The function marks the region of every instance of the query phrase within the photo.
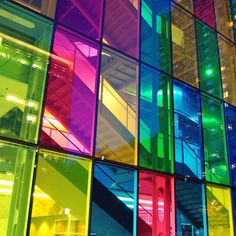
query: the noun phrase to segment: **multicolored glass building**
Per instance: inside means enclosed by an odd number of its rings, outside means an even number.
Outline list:
[[[236,236],[236,58],[235,51],[236,29],[236,0],[16,0],[0,0],[0,236],[7,236],[159,236]]]

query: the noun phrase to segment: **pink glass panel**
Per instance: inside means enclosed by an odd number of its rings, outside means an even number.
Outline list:
[[[194,0],[194,12],[196,16],[210,26],[215,29],[216,28],[216,24],[214,10],[214,0]]]
[[[95,39],[100,39],[101,33],[102,12],[103,6],[103,0],[59,0],[59,3],[57,13],[57,21],[76,31],[82,32],[83,33]]]
[[[175,235],[175,217],[174,194],[174,181],[173,177],[163,176],[141,171],[139,175],[139,185],[138,218],[138,235],[140,236],[167,235],[171,236]]]
[[[43,123],[41,139],[41,144],[44,146],[92,155],[93,145],[95,116],[96,96],[96,84],[98,60],[98,46],[78,36],[58,27],[56,30],[49,74],[49,79],[46,98],[46,102],[43,119]]]

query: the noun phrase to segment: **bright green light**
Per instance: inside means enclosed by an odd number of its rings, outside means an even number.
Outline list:
[[[213,71],[212,69],[207,69],[206,72],[207,75],[212,75]]]

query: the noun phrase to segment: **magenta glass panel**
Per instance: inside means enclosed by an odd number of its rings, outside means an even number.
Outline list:
[[[138,26],[139,0],[106,0],[105,3],[104,30],[103,37],[103,42],[118,50],[136,58],[138,58]]]
[[[200,19],[210,26],[215,29],[216,27],[215,15],[214,10],[214,0],[194,0],[194,14]]]
[[[93,144],[95,115],[96,97],[96,84],[98,60],[99,50],[97,45],[65,30],[65,29],[58,27],[56,30],[53,48],[53,53],[50,67],[45,109],[44,110],[43,124],[41,138],[41,144],[44,146],[73,151],[79,153],[92,154]]]
[[[103,6],[103,0],[59,0],[57,14],[56,18],[58,22],[76,31],[82,32],[83,33],[95,39],[100,39],[101,35],[102,12]]]
[[[141,171],[139,174],[138,212],[138,236],[145,236],[161,235],[175,236],[175,208],[174,185],[174,181],[173,177],[166,176],[162,175],[158,175],[153,173]]]

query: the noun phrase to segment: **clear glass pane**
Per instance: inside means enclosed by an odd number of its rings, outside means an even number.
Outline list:
[[[89,208],[90,192],[91,170],[92,165],[91,161],[73,156],[49,151],[44,150],[40,151],[37,169],[36,180],[34,188],[33,201],[30,230],[30,236],[46,235],[51,236],[59,235],[63,236],[68,235],[79,235],[84,236],[88,235],[88,224]]]
[[[33,172],[35,157],[35,149],[28,147],[11,143],[0,141],[0,210],[0,236],[10,236],[26,235],[27,215],[28,217],[29,204]]]
[[[170,78],[164,74],[141,64],[140,75],[140,119],[139,150],[139,154],[140,166],[156,170],[172,173],[174,171],[173,144],[172,115],[172,83]]]
[[[96,156],[100,157],[104,156],[105,159],[130,164],[136,164],[136,153],[137,127],[136,123],[137,121],[137,98],[136,93],[137,85],[138,67],[136,62],[115,52],[104,47],[102,51],[101,65],[99,102],[98,107],[97,137],[96,142]]]
[[[91,224],[90,235],[103,235],[122,236],[120,235],[129,236],[136,236],[136,203],[137,195],[136,191],[137,181],[136,172],[132,170],[112,165],[108,165],[95,163],[94,169],[92,197],[92,203]]]

